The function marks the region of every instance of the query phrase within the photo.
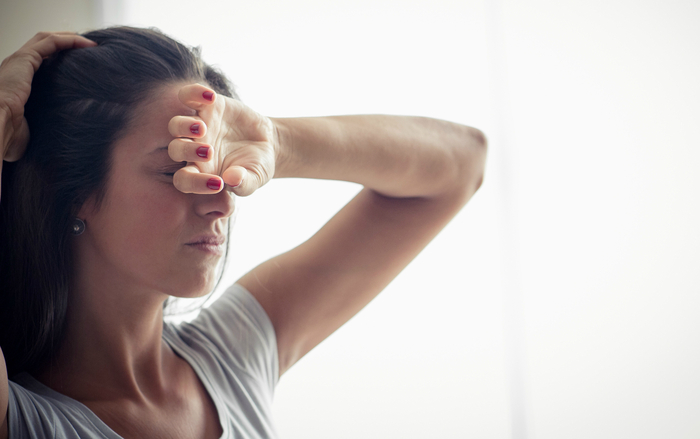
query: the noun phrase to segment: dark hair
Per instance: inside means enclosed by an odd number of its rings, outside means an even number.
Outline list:
[[[0,211],[0,343],[10,377],[21,371],[37,371],[50,360],[62,341],[73,272],[70,229],[73,219],[87,199],[94,195],[98,210],[104,197],[111,163],[112,146],[136,119],[137,108],[160,86],[170,82],[190,80],[209,85],[219,94],[238,99],[233,86],[223,74],[202,61],[200,48],[188,47],[170,38],[155,28],[146,29],[121,26],[91,31],[81,35],[98,43],[95,47],[60,51],[45,59],[34,76],[31,93],[24,110],[31,134],[23,159],[4,165]]]

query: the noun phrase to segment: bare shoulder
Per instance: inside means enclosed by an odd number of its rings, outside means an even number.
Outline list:
[[[0,439],[8,439],[8,408],[9,388],[5,360],[0,348],[0,421]]]

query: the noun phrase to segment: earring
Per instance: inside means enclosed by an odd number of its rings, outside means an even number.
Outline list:
[[[73,222],[72,229],[72,234],[77,235],[79,235],[83,233],[85,229],[85,224],[81,219],[76,217]]]

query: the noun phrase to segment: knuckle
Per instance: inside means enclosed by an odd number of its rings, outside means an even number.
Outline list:
[[[179,190],[184,193],[190,193],[190,185],[188,185],[188,181],[187,176],[185,172],[179,171],[174,174],[173,179],[173,183],[175,187]]]
[[[8,59],[15,59],[32,58],[34,57],[36,52],[30,49],[23,48],[18,50],[9,56]]]
[[[196,152],[197,144],[188,144],[183,142],[181,146],[180,152],[182,161],[191,161],[200,160],[201,158],[197,156]]]
[[[168,124],[168,129],[170,133],[170,134],[175,136],[178,134],[179,118],[180,117],[175,117],[171,118]]]
[[[34,50],[30,49],[20,49],[11,55],[7,58],[7,62],[14,61],[30,62],[34,67],[38,69],[42,62],[42,58],[39,53]]]
[[[183,161],[183,151],[182,142],[178,140],[174,140],[170,145],[168,149],[169,154],[171,158],[175,161]]]
[[[167,149],[169,157],[174,160],[177,161],[175,156],[176,154],[176,140],[172,140],[168,145],[168,147]]]

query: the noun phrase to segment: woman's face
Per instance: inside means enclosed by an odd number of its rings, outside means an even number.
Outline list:
[[[235,209],[235,194],[225,189],[217,194],[206,195],[182,193],[174,187],[172,174],[184,164],[173,161],[168,154],[167,146],[173,138],[168,129],[168,122],[176,115],[195,116],[196,112],[180,102],[177,95],[180,87],[191,82],[162,86],[162,91],[142,108],[142,114],[122,139],[114,144],[110,175],[104,200],[98,212],[91,212],[88,202],[78,215],[86,221],[86,232],[76,237],[79,273],[91,284],[105,284],[137,290],[157,290],[169,295],[181,297],[196,297],[209,293],[215,284],[217,263],[222,259],[226,242],[217,251],[190,244],[203,237],[225,237],[229,219]]]

